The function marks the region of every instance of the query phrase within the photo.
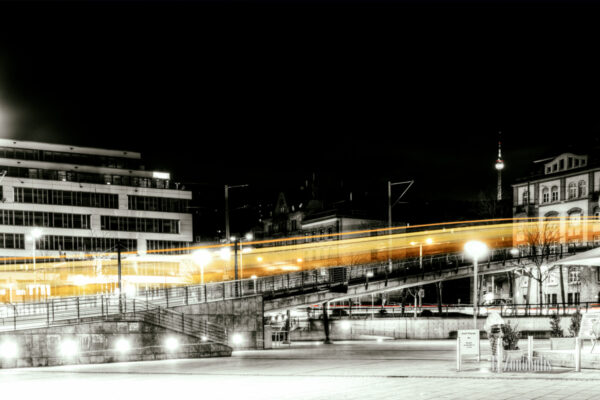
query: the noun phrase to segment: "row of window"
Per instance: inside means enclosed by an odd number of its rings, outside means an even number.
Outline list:
[[[147,240],[146,242],[147,246],[147,250],[171,249],[172,248],[182,248],[189,247],[193,244],[190,242],[177,241],[159,240]],[[177,251],[170,252],[167,254],[184,254],[189,253],[189,250],[181,250]]]
[[[568,185],[567,197],[569,200],[579,198],[586,196],[587,190],[587,185],[584,180],[580,180],[578,183],[572,182]],[[542,196],[541,203],[547,203],[559,201],[559,187],[555,185],[550,188],[546,187],[542,187]],[[523,191],[522,198],[523,204],[527,204],[529,201],[529,191]]]
[[[36,249],[43,250],[74,251],[80,251],[84,252],[88,251],[99,252],[103,252],[116,251],[116,247],[119,241],[124,245],[123,251],[133,251],[137,250],[137,239],[121,239],[101,237],[80,237],[66,236],[44,235],[36,242]]]
[[[179,220],[147,218],[128,217],[112,216],[101,216],[101,230],[123,231],[138,232],[163,233],[170,233],[175,234],[179,233]]]
[[[6,233],[0,233],[0,248],[7,249],[25,249],[25,243],[24,234]]]
[[[109,208],[118,209],[118,195],[116,194],[89,192],[83,192],[59,190],[15,187],[15,202],[20,203],[45,204],[88,207]]]
[[[135,169],[139,168],[139,160],[127,158],[72,153],[42,150],[29,149],[5,147],[0,147],[0,158],[5,158],[27,160],[42,161],[60,163],[66,163],[82,165],[99,166],[114,168],[120,168]]]
[[[89,173],[72,171],[56,170],[41,169],[7,166],[0,166],[0,170],[7,170],[7,176],[24,178],[65,181],[86,183],[105,184],[109,184],[164,189],[169,188],[170,181],[161,179],[107,174]]]
[[[0,224],[4,225],[27,226],[33,226],[55,228],[82,229],[90,229],[90,215],[43,212],[16,210],[0,210]]]
[[[159,197],[140,196],[130,195],[128,198],[128,209],[132,210],[151,211],[187,213],[189,201],[186,199],[179,199]]]
[[[579,157],[575,158],[571,157],[568,157],[567,165],[565,169],[565,158],[561,159],[551,165],[546,165],[546,174],[553,173],[551,172],[561,171],[566,169],[577,168],[581,166],[585,166],[587,161],[585,157]]]
[[[567,295],[567,304],[570,305],[576,305],[580,304],[580,293],[578,292],[569,292]],[[546,303],[549,304],[557,305],[558,303],[558,295],[556,294],[546,294]]]

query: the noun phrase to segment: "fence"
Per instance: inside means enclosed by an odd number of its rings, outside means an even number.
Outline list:
[[[368,286],[369,282],[385,280],[394,278],[423,277],[428,274],[457,269],[472,264],[470,260],[466,260],[461,252],[432,255],[392,262],[391,269],[387,262],[370,263],[343,267],[322,268],[311,270],[232,281],[228,281],[199,285],[143,290],[134,297],[98,295],[50,299],[45,302],[4,304],[0,306],[0,330],[14,330],[45,326],[68,320],[77,320],[88,317],[105,317],[112,315],[151,309],[155,307],[171,307],[252,296],[260,294],[268,298],[302,292],[320,290],[331,290],[340,285],[364,284]],[[511,248],[491,249],[486,260],[480,261],[480,271],[489,268],[492,262],[504,265],[510,261],[518,265],[533,256],[523,255],[521,251],[514,255]],[[558,246],[553,256],[557,260],[569,251],[584,250],[599,244],[595,242],[581,244],[577,247],[564,245]],[[500,312],[507,316],[509,311],[530,313],[533,305],[524,307],[500,307]],[[587,311],[591,307],[592,303],[583,303]],[[554,306],[546,306],[547,313]],[[567,308],[563,307],[563,314],[567,312]],[[446,305],[446,312],[452,309]]]

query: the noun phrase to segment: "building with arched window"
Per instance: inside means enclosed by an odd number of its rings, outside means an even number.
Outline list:
[[[600,190],[600,160],[594,158],[590,155],[581,155],[570,153],[564,153],[557,156],[534,161],[534,168],[528,177],[519,179],[513,185],[513,216],[518,218],[523,217],[545,217],[549,216],[558,217],[564,220],[566,224],[561,224],[561,237],[566,237],[568,241],[575,244],[597,239],[600,240],[600,230],[597,234],[583,230],[580,223],[582,217],[590,216],[596,213],[600,216],[598,200],[598,194]]]

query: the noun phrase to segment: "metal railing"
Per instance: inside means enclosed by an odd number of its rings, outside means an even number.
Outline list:
[[[430,255],[394,261],[391,270],[387,262],[382,262],[324,268],[234,281],[228,281],[198,285],[143,290],[133,297],[119,296],[96,295],[66,298],[57,298],[42,302],[5,304],[0,305],[0,331],[22,329],[33,327],[50,326],[58,321],[73,320],[89,317],[100,317],[152,309],[154,307],[168,308],[259,295],[268,299],[280,296],[324,290],[334,291],[336,287],[361,284],[391,279],[415,277],[424,279],[426,274],[438,274],[472,265],[471,261],[465,258],[463,252]],[[491,249],[486,260],[480,260],[480,272],[485,272],[492,264],[505,266],[508,262],[517,266],[527,262],[532,256],[520,252],[513,256],[511,248]],[[564,256],[599,246],[598,242],[590,242],[576,246],[560,245],[555,248],[549,259],[558,260]]]
[[[66,325],[97,320],[105,320],[118,317],[123,320],[133,320],[146,322],[178,332],[193,336],[208,342],[227,343],[227,333],[224,327],[207,321],[200,320],[195,317],[159,306],[146,299],[111,296],[89,296],[53,299],[43,303],[25,303],[5,305],[0,305],[0,332],[39,328]]]

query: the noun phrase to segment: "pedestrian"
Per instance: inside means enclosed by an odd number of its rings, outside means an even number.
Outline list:
[[[505,323],[501,316],[496,312],[491,312],[488,316],[485,323],[484,328],[486,330],[489,339],[493,357],[497,356],[497,351],[498,339],[502,339],[502,327]]]

